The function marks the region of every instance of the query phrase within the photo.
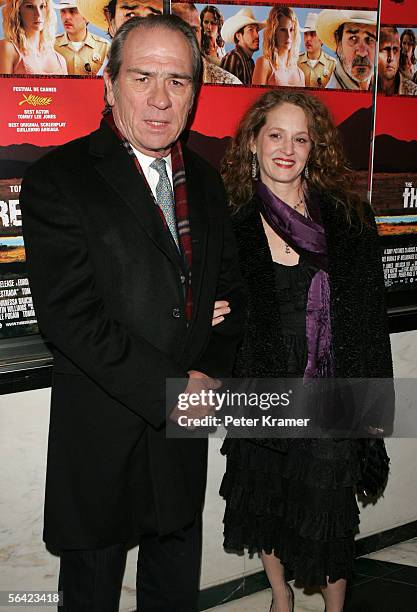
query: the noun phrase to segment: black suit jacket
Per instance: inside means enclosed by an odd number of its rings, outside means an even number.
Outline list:
[[[164,535],[190,523],[203,504],[206,468],[206,441],[165,439],[165,380],[169,377],[185,377],[188,369],[198,369],[210,375],[230,375],[240,331],[241,302],[240,283],[233,235],[228,221],[225,192],[217,172],[190,151],[184,151],[193,250],[192,285],[194,308],[190,326],[185,323],[181,265],[146,186],[126,149],[104,122],[96,132],[58,148],[29,169],[22,184],[21,201],[29,277],[40,329],[52,345],[54,363],[45,508],[45,541],[52,546],[71,548],[94,548],[132,539],[139,532],[155,530]],[[228,298],[233,310],[224,323],[212,329],[211,320],[214,300]]]

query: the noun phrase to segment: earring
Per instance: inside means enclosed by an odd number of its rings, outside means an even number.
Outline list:
[[[307,163],[306,166],[304,168],[304,177],[307,181],[310,177],[309,167]]]
[[[258,164],[257,157],[256,153],[252,153],[251,169],[251,173],[252,179],[256,179],[258,174]]]

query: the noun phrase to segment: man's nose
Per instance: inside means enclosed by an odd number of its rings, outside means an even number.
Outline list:
[[[149,94],[148,99],[148,105],[153,106],[161,110],[163,110],[171,106],[171,101],[168,93],[166,84],[164,80],[155,79],[155,80]]]
[[[364,41],[360,41],[357,46],[356,53],[361,56],[364,57],[368,55],[369,51],[369,47]]]

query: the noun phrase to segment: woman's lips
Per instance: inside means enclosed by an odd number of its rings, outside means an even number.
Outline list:
[[[274,159],[273,160],[274,164],[281,168],[285,168],[288,169],[293,167],[296,161],[282,158],[276,158]]]

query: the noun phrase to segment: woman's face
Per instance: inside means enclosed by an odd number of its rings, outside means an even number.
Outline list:
[[[253,142],[251,149],[257,154],[260,168],[260,178],[273,192],[278,183],[289,184],[299,182],[303,171],[308,160],[312,145],[308,129],[307,117],[303,109],[293,104],[285,102],[274,107],[267,115],[266,122]]]
[[[23,0],[19,11],[22,24],[25,32],[34,31],[42,31],[43,29],[46,18],[47,2],[44,0]]]
[[[204,14],[203,21],[203,29],[205,34],[211,38],[216,39],[218,32],[218,27],[217,22],[213,13],[208,11]]]
[[[292,46],[294,37],[294,23],[289,17],[281,16],[279,20],[279,25],[276,32],[276,45],[278,50],[290,50]]]
[[[403,36],[403,37],[401,45],[402,45],[402,53],[411,58],[413,51],[413,45],[410,36],[407,34]]]

